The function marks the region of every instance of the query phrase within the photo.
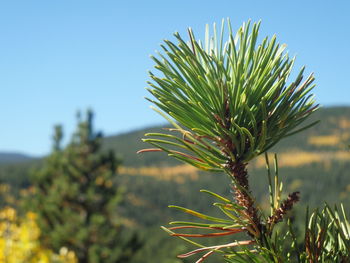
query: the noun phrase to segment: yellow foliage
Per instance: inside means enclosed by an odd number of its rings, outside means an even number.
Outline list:
[[[325,136],[312,136],[308,138],[308,143],[313,145],[320,146],[333,146],[338,145],[341,141],[341,139],[339,135],[327,135]]]
[[[348,151],[324,152],[318,152],[296,151],[289,151],[291,152],[278,153],[278,161],[279,167],[299,167],[304,165],[308,165],[312,163],[323,163],[328,162],[333,160],[342,161],[350,161],[350,155]],[[259,156],[256,160],[252,162],[251,167],[254,168],[258,168],[265,167],[265,156]],[[269,159],[273,161],[273,153],[269,154]]]
[[[331,161],[350,161],[350,156],[349,152],[340,150],[338,151],[301,151],[296,149],[287,152],[283,152],[278,154],[279,167],[298,167],[311,164],[312,163],[323,163],[325,170],[329,169],[331,166]],[[129,175],[135,175],[148,176],[167,181],[173,181],[180,184],[189,179],[194,181],[198,179],[198,169],[189,165],[181,165],[169,167],[142,167],[138,168],[130,167],[121,167],[117,170],[122,174]],[[320,136],[316,137],[311,137],[314,143],[335,143],[336,140],[334,136]],[[265,157],[261,155],[249,164],[251,168],[258,168],[265,167]],[[271,152],[269,156],[270,161],[274,160]]]
[[[99,186],[104,184],[104,178],[102,176],[98,176],[95,180],[96,185],[100,185]]]
[[[75,255],[72,251],[68,251],[66,248],[62,248],[58,254],[53,253],[53,251],[42,247],[39,242],[40,231],[35,221],[36,214],[30,212],[22,219],[18,218],[17,215],[16,210],[10,207],[7,207],[0,211],[0,263],[78,263]]]
[[[162,180],[170,181],[174,181],[178,183],[183,183],[185,178],[189,178],[195,181],[198,177],[198,169],[189,165],[177,165],[179,166],[167,167],[142,167],[138,168],[128,167],[120,167],[118,171],[122,174],[131,175],[137,175],[150,176]]]
[[[339,127],[343,129],[350,129],[350,120],[346,118],[340,118],[339,123]]]

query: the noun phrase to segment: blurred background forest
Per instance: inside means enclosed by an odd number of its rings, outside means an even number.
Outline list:
[[[160,229],[160,225],[166,225],[170,220],[181,219],[184,215],[166,207],[170,204],[174,204],[186,207],[196,207],[198,211],[215,214],[211,209],[211,199],[204,195],[199,193],[199,189],[207,189],[230,197],[230,190],[227,186],[228,178],[220,174],[208,174],[173,160],[165,155],[160,153],[136,154],[137,150],[144,148],[141,138],[145,132],[158,131],[164,127],[150,127],[145,129],[103,138],[99,152],[107,152],[112,149],[122,164],[116,168],[117,176],[112,177],[116,187],[122,189],[120,201],[112,208],[115,214],[115,220],[117,224],[122,225],[128,230],[124,232],[128,237],[132,233],[137,235],[137,241],[140,245],[129,262],[154,262],[155,257],[157,262],[183,262],[175,258],[177,254],[187,251],[185,245],[180,241],[170,237]],[[299,222],[301,231],[306,206],[313,208],[326,202],[331,205],[342,202],[349,210],[350,196],[350,153],[348,149],[348,144],[350,140],[350,107],[329,107],[321,109],[315,113],[309,121],[320,120],[319,124],[306,131],[281,141],[270,153],[278,152],[281,179],[283,180],[286,192],[301,191],[301,201],[296,207],[296,212],[292,217]],[[24,217],[30,208],[23,206],[23,200],[28,199],[28,192],[33,191],[32,180],[33,174],[47,164],[47,159],[2,152],[0,156],[1,203],[3,208],[9,206],[17,210],[18,217]],[[253,190],[257,197],[257,202],[263,207],[268,207],[267,182],[264,159],[261,157],[248,168]]]

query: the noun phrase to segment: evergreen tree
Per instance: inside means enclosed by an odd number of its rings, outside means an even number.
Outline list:
[[[121,190],[117,187],[115,182],[116,170],[120,162],[115,157],[114,152],[101,153],[102,134],[94,132],[93,125],[93,113],[88,111],[86,120],[82,120],[78,116],[78,127],[67,147],[62,148],[61,143],[63,136],[62,128],[56,125],[55,129],[53,151],[47,158],[42,168],[33,175],[33,183],[36,190],[35,194],[30,202],[32,208],[38,215],[38,222],[42,232],[43,244],[57,251],[63,246],[75,252],[80,263],[109,263],[128,262],[141,244],[135,233],[131,234],[123,227],[116,223],[115,209],[122,196]]]
[[[164,52],[153,58],[156,64],[157,74],[150,73],[149,90],[153,97],[150,101],[156,106],[155,110],[171,123],[173,127],[168,129],[169,133],[147,133],[144,140],[156,148],[143,149],[138,152],[166,152],[170,156],[206,171],[227,173],[231,183],[228,187],[233,194],[228,198],[207,190],[200,190],[216,199],[214,205],[221,213],[221,217],[207,215],[181,206],[169,206],[201,219],[199,222],[173,221],[168,228],[162,227],[167,232],[200,248],[178,255],[182,259],[196,255],[200,257],[196,262],[203,262],[216,251],[223,255],[222,261],[227,262],[283,263],[350,262],[350,224],[343,206],[333,208],[326,204],[323,209],[317,209],[310,214],[307,210],[304,241],[300,244],[293,226],[294,222],[288,215],[299,200],[299,191],[292,192],[284,199],[282,191],[284,184],[280,182],[277,155],[274,159],[274,176],[270,168],[268,150],[283,139],[312,126],[315,122],[300,128],[299,125],[318,109],[311,93],[314,78],[312,73],[303,83],[304,67],[300,70],[294,81],[289,82],[294,62],[285,51],[285,45],[277,44],[275,35],[270,39],[266,37],[258,45],[260,21],[250,26],[250,22],[244,23],[234,35],[228,19],[228,35],[225,42],[225,24],[223,20],[219,32],[214,24],[212,36],[207,25],[204,41],[197,40],[193,32],[189,28],[189,42],[185,41],[179,34],[175,33],[176,42],[167,41],[161,46]],[[248,163],[260,154],[265,154],[267,173],[266,193],[269,197],[270,212],[264,211],[251,190],[248,175]],[[197,240],[201,238],[230,237],[230,241],[225,244],[213,241],[209,246]]]

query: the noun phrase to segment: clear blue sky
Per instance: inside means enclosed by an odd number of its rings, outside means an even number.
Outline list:
[[[350,75],[350,24],[349,19],[350,5],[348,1],[244,1],[227,0],[219,1],[196,0],[158,1],[154,0],[142,1],[118,1],[62,0],[58,1],[13,0],[0,2],[0,124],[0,151],[14,151],[37,155],[47,154],[51,147],[52,126],[57,123],[63,124],[67,135],[71,133],[75,124],[75,114],[78,109],[93,108],[96,113],[96,126],[107,135],[114,134],[156,124],[162,123],[162,119],[148,107],[149,103],[142,98],[148,94],[145,90],[148,70],[154,65],[148,56],[159,48],[162,39],[170,38],[175,31],[185,34],[187,27],[192,26],[198,38],[203,34],[205,23],[220,22],[222,18],[230,17],[235,29],[246,19],[262,20],[261,36],[276,34],[279,42],[287,43],[290,54],[297,55],[297,67],[307,65],[307,72],[315,72],[317,87],[314,91],[318,102],[324,105],[350,105],[349,79]]]

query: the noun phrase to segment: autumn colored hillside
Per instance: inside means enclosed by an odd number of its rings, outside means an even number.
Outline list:
[[[308,122],[309,123],[319,119],[319,123],[309,129],[283,140],[270,151],[272,153],[278,153],[280,167],[300,167],[312,164],[321,164],[326,167],[335,162],[343,162],[350,161],[350,156],[348,153],[348,144],[350,144],[350,107],[331,107],[321,109],[312,116]],[[151,127],[145,129],[106,138],[105,147],[114,149],[123,160],[124,167],[119,172],[130,175],[138,175],[153,176],[163,180],[168,180],[181,177],[187,174],[193,179],[198,172],[197,170],[174,160],[161,153],[136,154],[137,150],[149,147],[141,141],[145,133],[160,131],[164,127]],[[264,167],[265,163],[264,158],[260,156],[251,166],[251,168],[259,168]]]

